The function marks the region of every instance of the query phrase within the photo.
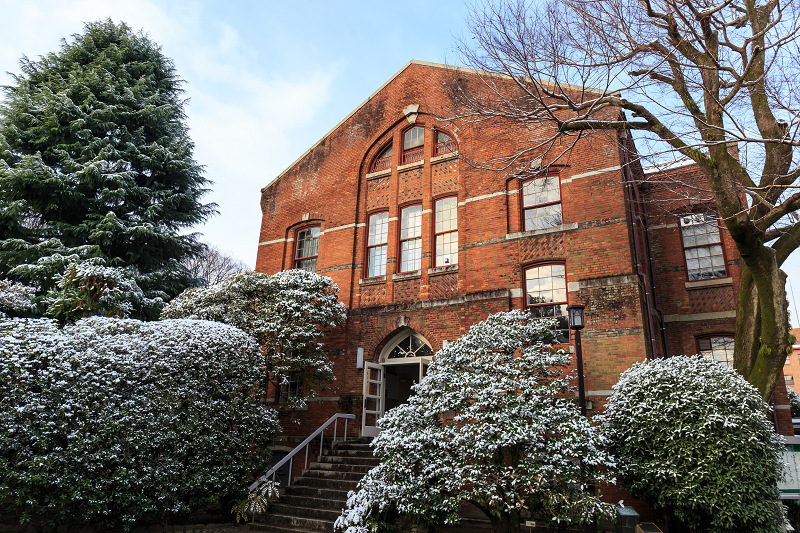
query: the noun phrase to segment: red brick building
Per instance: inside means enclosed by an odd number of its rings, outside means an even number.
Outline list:
[[[321,401],[294,415],[301,424],[284,424],[288,435],[306,436],[336,411],[357,414],[356,432],[374,435],[377,416],[406,398],[435,352],[491,313],[525,308],[536,316],[564,316],[567,304],[585,304],[587,320],[582,336],[589,413],[598,412],[621,372],[643,358],[702,352],[724,360],[734,331],[735,294],[739,276],[738,259],[729,235],[719,227],[712,209],[700,199],[670,199],[661,188],[647,186],[641,165],[630,157],[635,148],[624,132],[591,132],[552,160],[547,153],[529,154],[507,169],[488,169],[476,164],[516,153],[533,133],[543,138],[553,132],[534,132],[499,121],[473,123],[436,119],[449,114],[451,83],[478,84],[475,72],[412,61],[261,191],[263,216],[256,270],[269,273],[292,268],[310,268],[336,281],[349,318],[342,328],[327,332],[324,341],[337,375],[333,390],[321,392]],[[784,388],[776,392],[776,417],[782,432],[792,434]],[[702,181],[691,166],[678,166],[667,172]]]

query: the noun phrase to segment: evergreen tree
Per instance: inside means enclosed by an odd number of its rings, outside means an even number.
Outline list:
[[[180,234],[183,229],[204,221],[214,210],[214,205],[200,203],[207,183],[202,168],[193,158],[193,146],[186,126],[182,85],[171,60],[163,55],[159,46],[126,25],[107,20],[86,24],[84,33],[73,35],[71,42],[63,41],[61,49],[35,61],[22,57],[21,74],[15,75],[13,85],[3,87],[6,99],[0,107],[0,238],[0,277],[6,277],[18,265],[38,261],[37,244],[57,238],[67,250],[90,245],[111,266],[124,266],[136,272],[136,280],[148,296],[173,297],[194,282],[182,261],[203,251],[194,234]],[[52,280],[41,280],[42,285],[52,285]]]

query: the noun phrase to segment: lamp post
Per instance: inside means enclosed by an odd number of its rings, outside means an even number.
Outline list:
[[[575,304],[573,305],[568,305],[567,309],[569,322],[569,329],[574,330],[575,340],[575,348],[578,376],[579,407],[582,415],[586,417],[586,408],[582,351],[580,330],[584,328],[584,305]]]

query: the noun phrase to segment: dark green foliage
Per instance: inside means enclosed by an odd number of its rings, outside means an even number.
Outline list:
[[[200,201],[208,182],[192,155],[193,147],[185,121],[181,82],[172,63],[148,37],[133,32],[127,25],[104,21],[86,24],[84,33],[64,42],[60,50],[34,61],[24,57],[13,85],[4,87],[6,100],[0,108],[0,236],[19,239],[32,246],[56,237],[67,248],[89,245],[112,266],[128,266],[138,273],[137,282],[148,296],[175,296],[194,281],[180,262],[203,251],[194,235],[180,235],[182,230],[205,220],[215,208]],[[13,267],[36,260],[35,251],[0,241],[0,277],[6,276]]]
[[[783,476],[783,439],[776,434],[768,417],[769,407],[761,398],[759,392],[735,371],[706,357],[687,357],[681,356],[638,363],[622,374],[608,403],[604,418],[606,433],[610,442],[609,451],[617,458],[618,478],[634,497],[645,500],[657,510],[666,512],[694,533],[777,533],[783,530],[783,519],[777,484]]]

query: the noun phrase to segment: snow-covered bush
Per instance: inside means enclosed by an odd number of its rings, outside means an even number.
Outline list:
[[[587,490],[587,483],[608,479],[600,465],[613,465],[608,455],[601,450],[602,440],[588,419],[582,417],[570,393],[572,374],[566,371],[571,357],[562,350],[554,350],[547,344],[552,338],[550,321],[528,321],[523,313],[516,311],[491,316],[437,354],[408,403],[391,410],[378,422],[383,431],[373,441],[375,452],[382,462],[365,476],[357,493],[351,493],[345,510],[336,525],[348,533],[376,532],[381,526],[382,514],[393,508],[428,523],[457,523],[462,502],[470,502],[486,514],[496,531],[519,531],[521,518],[528,515],[563,523],[580,523],[610,512],[610,508]]]
[[[154,322],[92,317],[60,330],[53,319],[0,320],[0,492],[5,517],[16,516],[23,522],[44,520],[64,525],[90,523],[102,528],[125,529],[142,517],[165,520],[218,502],[245,495],[249,473],[265,469],[272,437],[279,428],[272,411],[265,408],[251,392],[258,384],[262,372],[258,348],[251,337],[233,327],[213,322],[186,320]]]
[[[31,311],[34,307],[33,300],[36,294],[36,289],[18,282],[4,279],[0,279],[0,318],[6,317],[10,313],[23,313]]]
[[[800,418],[800,395],[792,388],[787,386],[787,393],[791,411],[791,416],[794,418]]]
[[[637,363],[622,375],[610,399],[604,417],[611,451],[618,459],[618,475],[631,494],[674,516],[694,532],[720,531],[781,532],[782,513],[777,486],[783,471],[782,453],[784,448],[782,438],[776,435],[768,418],[769,408],[754,387],[727,366],[701,356],[682,356]]]
[[[279,387],[291,372],[303,372],[303,393],[291,399],[295,407],[304,406],[306,400],[316,396],[317,390],[333,380],[331,363],[318,341],[324,328],[341,324],[345,318],[345,309],[338,299],[338,288],[330,278],[302,270],[288,270],[271,275],[253,272],[236,273],[217,285],[187,290],[170,302],[162,312],[162,318],[191,318],[217,321],[235,326],[252,335],[262,347],[268,376]]]

